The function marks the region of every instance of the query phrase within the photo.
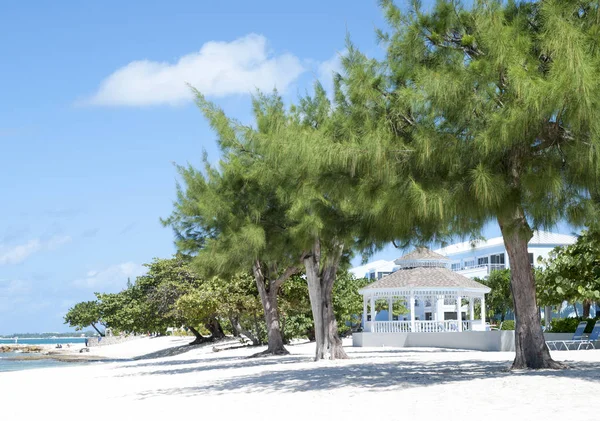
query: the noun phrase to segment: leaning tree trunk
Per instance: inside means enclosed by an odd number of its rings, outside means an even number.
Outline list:
[[[315,360],[328,359],[344,359],[348,357],[343,348],[339,335],[333,307],[333,287],[343,248],[342,246],[334,247],[331,252],[333,255],[327,257],[324,266],[321,271],[321,258],[320,241],[316,239],[310,254],[305,255],[303,259],[306,271],[306,275],[314,323],[316,348],[315,353]]]
[[[259,294],[264,311],[266,325],[268,345],[267,350],[257,355],[285,355],[290,354],[284,346],[283,338],[278,310],[278,287],[277,282],[271,279],[266,279],[263,273],[259,262],[256,262],[253,268],[254,275]],[[267,282],[269,287],[267,292]]]
[[[230,314],[229,319],[231,325],[232,335],[237,338],[241,337],[241,333],[238,328],[239,324],[239,317],[231,315]]]
[[[239,320],[239,317],[235,317],[231,319],[233,324],[234,324],[236,331],[245,336],[252,342],[252,345],[256,346],[260,345],[260,340],[257,335],[255,335],[247,329],[244,328],[241,324]]]
[[[188,329],[194,334],[195,338],[189,345],[195,345],[204,343],[208,341],[209,339],[200,334],[201,333],[194,328],[195,327],[189,326],[188,325]]]
[[[520,207],[515,213],[508,218],[498,218],[500,227],[509,259],[511,271],[511,289],[513,297],[515,320],[515,347],[516,355],[511,369],[522,369],[527,368],[534,369],[551,368],[556,369],[564,366],[552,360],[544,339],[540,318],[537,308],[534,274],[529,259],[527,245],[533,233]]]
[[[97,327],[96,327],[94,323],[91,324],[91,325],[102,338],[103,336],[104,338],[105,334],[101,333]]]

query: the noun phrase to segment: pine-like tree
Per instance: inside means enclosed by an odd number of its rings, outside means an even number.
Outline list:
[[[404,12],[389,0],[382,0],[381,4],[391,30],[377,33],[388,49],[384,61],[368,60],[351,45],[344,63],[343,91],[349,107],[358,107],[368,123],[377,122],[377,126],[368,130],[367,138],[371,150],[381,151],[374,165],[389,178],[388,188],[405,196],[415,214],[432,223],[417,226],[427,234],[438,231],[441,221],[447,232],[466,233],[479,230],[487,221],[496,220],[502,232],[511,267],[511,282],[516,320],[516,356],[512,368],[557,368],[563,366],[552,360],[545,344],[536,303],[534,275],[528,258],[527,245],[535,229],[553,226],[564,217],[579,222],[588,208],[589,189],[598,181],[600,145],[600,9],[597,1],[550,0],[530,2],[479,0],[467,8],[458,1],[438,1],[430,12],[423,12],[417,0]],[[396,232],[390,219],[390,233],[405,237],[404,227]],[[388,173],[398,174],[395,182]],[[393,210],[380,212],[393,216]]]
[[[259,124],[258,129],[244,126],[227,117],[224,112],[205,99],[200,93],[195,91],[198,106],[217,134],[222,156],[217,169],[205,160],[204,172],[191,167],[179,167],[179,172],[183,180],[183,186],[178,186],[178,196],[173,214],[162,222],[174,228],[179,249],[194,253],[194,264],[199,272],[208,276],[217,275],[225,279],[246,271],[253,273],[263,307],[267,329],[268,347],[264,354],[286,355],[278,310],[278,294],[282,284],[301,269],[300,257],[290,253],[290,239],[287,209],[277,196],[277,181],[263,176],[270,169],[264,159],[253,147],[250,140],[261,131],[268,131],[270,127]],[[255,106],[257,113],[261,107]]]

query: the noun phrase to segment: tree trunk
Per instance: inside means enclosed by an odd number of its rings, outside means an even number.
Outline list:
[[[552,306],[545,306],[544,315],[545,322],[545,326],[546,330],[550,329],[552,320]]]
[[[589,299],[584,299],[582,304],[583,308],[583,318],[586,319],[590,317],[590,313],[592,301]]]
[[[278,288],[275,281],[271,279],[266,279],[263,273],[259,262],[257,261],[253,268],[254,275],[259,294],[264,311],[266,325],[268,344],[267,350],[259,354],[266,355],[285,355],[290,353],[284,348],[283,337],[281,330],[278,309]],[[269,290],[267,291],[267,284],[268,282]]]
[[[344,359],[348,357],[343,348],[341,339],[339,338],[332,300],[332,293],[340,258],[343,250],[342,246],[333,247],[332,254],[326,258],[324,266],[321,271],[321,249],[320,240],[316,239],[310,254],[304,256],[303,260],[305,267],[310,300],[314,323],[316,348],[315,353],[315,360],[328,359]]]
[[[324,331],[324,322],[322,316],[323,312],[323,308],[320,273],[320,250],[318,245],[315,245],[310,255],[305,256],[304,261],[306,276],[309,293],[309,298],[314,324],[314,333],[316,346],[315,355],[315,360],[319,360],[324,358],[324,350],[325,344]]]
[[[231,323],[232,335],[235,337],[241,337],[239,328],[238,330],[239,322],[239,318],[236,316],[230,315],[229,317],[230,325]]]
[[[260,341],[258,337],[250,332],[250,331],[246,329],[240,324],[239,319],[238,317],[234,317],[232,323],[235,323],[235,329],[240,333],[247,337],[252,343],[255,347],[256,346],[260,345]]]
[[[210,340],[210,338],[207,338],[201,335],[194,327],[188,325],[188,329],[194,334],[195,338],[189,345],[195,345],[204,343]]]
[[[205,327],[210,331],[212,340],[221,339],[225,337],[226,336],[219,321],[215,317],[211,317],[208,323],[206,323]]]
[[[533,234],[520,206],[514,213],[507,218],[497,217],[509,258],[511,273],[511,289],[513,297],[515,320],[515,344],[516,356],[511,369],[522,369],[526,368],[535,369],[550,368],[554,369],[563,368],[563,365],[552,360],[544,339],[539,314],[537,310],[535,281],[533,271],[529,259],[527,245]]]
[[[338,334],[338,329],[333,306],[333,288],[337,272],[338,264],[328,259],[330,263],[324,268],[322,278],[323,286],[322,290],[323,296],[323,316],[325,331],[326,344],[328,348],[330,359],[346,359],[349,358],[343,348],[342,341]],[[339,257],[334,260],[339,262]],[[340,251],[340,258],[341,256],[341,249]]]
[[[99,330],[95,325],[93,322],[91,325],[101,337],[104,337],[105,335],[99,331]]]

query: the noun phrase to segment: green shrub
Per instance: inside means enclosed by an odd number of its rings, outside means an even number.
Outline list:
[[[501,323],[501,330],[515,330],[515,321],[513,320],[506,320]]]
[[[553,319],[550,328],[547,332],[558,333],[574,333],[579,323],[585,319],[578,317],[580,318],[575,318]],[[588,323],[584,333],[591,333],[595,323],[599,318],[590,318],[586,319]]]

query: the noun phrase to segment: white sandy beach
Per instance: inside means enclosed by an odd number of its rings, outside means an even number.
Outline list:
[[[552,355],[571,364],[571,370],[511,373],[507,371],[513,353],[500,353],[409,348],[346,348],[352,359],[314,363],[311,359],[315,344],[289,346],[290,356],[253,359],[246,358],[262,348],[232,349],[214,353],[210,345],[166,357],[116,362],[90,363],[83,365],[0,373],[1,416],[7,418],[56,420],[78,417],[88,420],[109,418],[115,420],[203,418],[226,420],[264,420],[270,416],[285,420],[319,420],[324,419],[369,420],[376,419],[399,420],[411,417],[451,420],[489,419],[581,419],[600,412],[600,350],[556,352]],[[143,338],[131,342],[92,349],[91,353],[111,358],[139,356],[186,343],[190,338]]]

